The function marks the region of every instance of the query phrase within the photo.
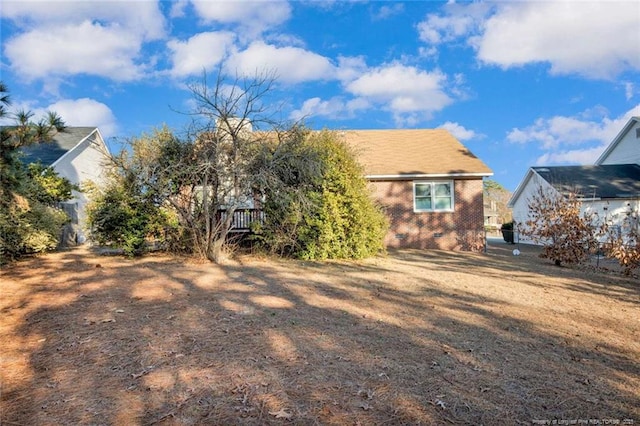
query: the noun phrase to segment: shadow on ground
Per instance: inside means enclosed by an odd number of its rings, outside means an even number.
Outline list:
[[[248,258],[221,267],[158,255],[136,260],[99,257],[83,248],[17,263],[0,273],[3,296],[1,305],[2,385],[0,420],[3,424],[220,424],[528,424],[539,419],[640,419],[640,346],[640,300],[638,283],[614,275],[550,266],[526,249],[516,258],[506,244],[479,254],[431,251],[394,251],[387,257],[361,262],[314,263]]]

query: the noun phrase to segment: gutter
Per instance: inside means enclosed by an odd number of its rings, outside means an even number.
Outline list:
[[[411,179],[434,178],[444,178],[467,177],[486,177],[493,176],[493,172],[486,172],[482,173],[444,173],[422,174],[403,174],[381,175],[365,175],[365,178],[369,180],[406,180]]]

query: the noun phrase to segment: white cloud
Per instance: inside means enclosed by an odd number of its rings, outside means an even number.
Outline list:
[[[542,149],[552,149],[569,145],[580,145],[590,141],[609,142],[619,131],[632,115],[633,109],[621,117],[612,120],[605,117],[600,121],[588,121],[579,116],[570,117],[558,116],[546,119],[540,118],[535,121],[533,125],[520,129],[514,128],[507,135],[507,140],[514,143],[538,143]]]
[[[168,48],[171,50],[173,67],[171,71],[172,75],[181,77],[200,73],[205,69],[210,71],[214,68],[223,60],[235,39],[234,34],[229,32],[205,32],[193,36],[186,41],[172,40],[167,43]]]
[[[468,4],[461,4],[450,2],[444,6],[444,14],[428,14],[423,21],[417,24],[417,28],[420,40],[433,45],[438,45],[445,42],[449,42],[468,35],[476,33],[479,29],[488,12],[490,11],[492,6],[486,3],[477,2]]]
[[[347,83],[356,79],[365,73],[368,69],[364,57],[360,56],[356,57],[337,56],[338,64],[336,71],[336,78],[341,81]]]
[[[635,87],[634,83],[630,82],[624,82],[625,92],[625,96],[626,100],[631,100],[633,97],[635,93]]]
[[[633,116],[640,114],[640,104],[620,116],[612,119],[605,116],[597,120],[592,119],[593,111],[586,111],[581,114],[572,117],[558,116],[547,119],[539,118],[532,125],[522,129],[515,128],[507,134],[507,140],[513,143],[537,143],[544,152],[538,159],[536,164],[565,163],[592,164],[615,137],[629,120]],[[579,148],[566,149],[570,146],[579,146]]]
[[[339,97],[335,97],[325,101],[318,97],[314,97],[306,100],[300,109],[291,112],[290,117],[293,120],[298,120],[322,116],[334,119],[346,119],[353,118],[356,111],[366,109],[371,105],[367,101],[361,98],[357,98],[347,101]]]
[[[451,41],[459,37],[467,34],[470,30],[474,28],[474,20],[469,16],[450,16],[446,17],[433,14],[429,14],[425,21],[420,22],[417,26],[420,40],[432,44],[440,44],[444,42]]]
[[[448,121],[438,127],[448,130],[453,136],[462,141],[470,140],[476,138],[482,137],[482,135],[477,134],[475,131],[467,129],[463,126],[458,123]]]
[[[42,117],[46,111],[54,111],[61,116],[68,126],[94,126],[98,127],[105,138],[112,136],[117,132],[117,121],[110,108],[105,104],[89,98],[81,98],[79,99],[65,99],[55,102],[45,109],[34,109],[35,118]]]
[[[120,81],[135,80],[145,75],[146,67],[138,62],[143,43],[164,37],[166,21],[156,2],[26,2],[8,1],[3,3],[2,18],[13,20],[16,29],[15,35],[4,40],[4,52],[14,71],[28,80],[39,78],[46,79],[75,74],[97,75]]]
[[[433,46],[431,47],[426,47],[422,46],[418,48],[418,53],[419,57],[424,58],[435,58],[438,56],[439,52],[437,48]]]
[[[188,5],[188,0],[175,0],[171,3],[171,7],[169,12],[169,16],[172,18],[181,18],[185,16],[185,10]]]
[[[320,97],[315,97],[306,100],[300,109],[292,111],[290,115],[290,119],[297,120],[306,119],[313,116],[325,116],[334,117],[336,111],[344,110],[344,103],[338,99],[334,99],[327,101],[322,101]]]
[[[141,42],[135,35],[124,33],[116,27],[104,27],[99,24],[86,21],[78,25],[69,25],[58,28],[53,32],[47,29],[37,29],[10,39],[5,46],[5,52],[16,72],[28,80],[47,77],[50,75],[89,74],[101,76],[120,81],[127,81],[139,78],[143,75],[143,67],[135,62]]]
[[[279,82],[294,84],[306,81],[323,80],[328,80],[335,77],[335,68],[327,58],[307,50],[296,47],[278,47],[266,44],[261,41],[255,41],[246,50],[234,53],[225,63],[225,69],[230,74],[238,73],[251,76],[257,72],[268,71],[273,71],[277,74]]]
[[[291,15],[291,7],[287,1],[277,0],[233,1],[191,0],[197,15],[206,22],[216,22],[226,24],[235,24],[242,28],[241,33],[248,33],[249,38],[255,37],[264,31],[270,28],[281,24],[289,19]]]
[[[166,21],[159,7],[158,1],[140,1],[132,2],[110,1],[22,1],[9,0],[3,2],[2,17],[14,20],[21,29],[28,30],[46,27],[53,32],[57,26],[72,23],[78,24],[85,21],[97,21],[103,23],[117,23],[125,31],[131,31],[141,35],[144,39],[151,40],[163,37],[165,33]]]
[[[551,74],[577,74],[589,78],[610,79],[624,71],[640,69],[640,44],[638,40],[638,18],[640,14],[640,3],[631,1],[580,1],[520,1],[516,2],[470,3],[447,3],[440,14],[429,14],[417,26],[420,39],[429,46],[420,50],[422,56],[435,56],[434,47],[446,42],[464,39],[476,50],[478,59],[485,64],[496,65],[505,69],[536,63],[549,63]]]
[[[304,40],[297,36],[292,34],[276,33],[270,33],[264,36],[264,41],[270,44],[281,46],[286,46],[299,47],[304,48],[306,44]]]
[[[606,144],[590,148],[546,153],[537,158],[535,163],[539,166],[558,164],[578,164],[585,165],[594,164],[607,146]]]
[[[591,78],[610,78],[627,69],[640,69],[640,44],[638,40],[638,18],[640,14],[640,3],[620,1],[613,4],[609,2],[533,2],[501,3],[498,11],[485,22],[483,34],[474,40],[479,60],[506,68],[538,62],[550,62],[552,74],[578,74]]]
[[[373,17],[372,15],[373,20],[383,20],[402,13],[404,12],[404,3],[394,3],[391,5],[385,5],[381,6],[378,10],[374,12]]]
[[[393,64],[371,69],[346,85],[346,90],[353,95],[364,98],[374,103],[380,104],[382,108],[392,111],[398,124],[414,125],[422,118],[428,118],[434,112],[442,109],[453,102],[453,101],[445,91],[447,77],[439,71],[427,72],[412,66],[407,66],[399,64]]]

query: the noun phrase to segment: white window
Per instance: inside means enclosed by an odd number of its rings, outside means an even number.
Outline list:
[[[453,181],[438,181],[428,182],[418,181],[414,183],[414,212],[437,212],[441,211],[450,212],[454,210]]]

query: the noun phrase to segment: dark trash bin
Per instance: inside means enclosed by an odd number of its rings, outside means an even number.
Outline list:
[[[503,236],[504,241],[511,244],[514,244],[514,226],[513,222],[510,222],[502,224],[501,228],[501,232]]]

